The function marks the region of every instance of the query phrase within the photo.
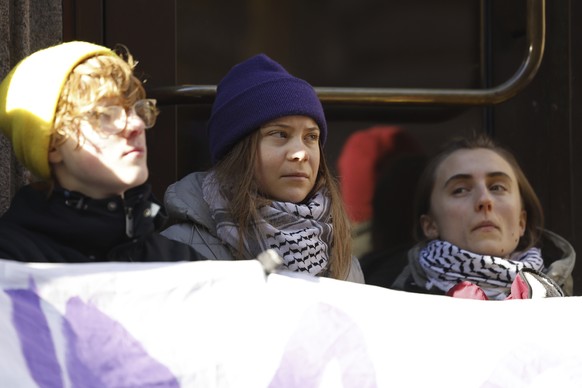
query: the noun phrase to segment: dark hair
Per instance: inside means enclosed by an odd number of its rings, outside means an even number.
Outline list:
[[[417,240],[422,241],[426,240],[420,222],[420,216],[430,212],[430,200],[436,177],[436,171],[443,161],[454,152],[465,149],[487,149],[496,153],[509,163],[515,173],[524,210],[527,214],[525,232],[518,243],[517,250],[526,250],[536,245],[540,238],[542,231],[544,220],[543,210],[538,197],[512,153],[506,149],[498,145],[488,136],[482,134],[467,138],[455,138],[450,141],[429,161],[422,174],[418,183],[415,201],[415,236]]]

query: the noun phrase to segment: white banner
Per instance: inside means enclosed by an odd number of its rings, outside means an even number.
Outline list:
[[[173,263],[26,264],[0,260],[0,387],[323,387],[582,387],[581,297],[533,300],[477,301],[399,292],[381,288],[284,272],[266,276],[258,261]]]

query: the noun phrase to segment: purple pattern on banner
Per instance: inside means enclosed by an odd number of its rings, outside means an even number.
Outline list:
[[[67,340],[66,360],[67,368],[70,380],[73,387],[99,388],[105,386],[99,377],[94,375],[87,365],[82,361],[80,357],[75,351],[75,346],[78,340],[70,324],[67,320],[63,320],[63,332],[64,336]]]
[[[269,387],[287,387],[308,388],[320,386],[326,367],[333,361],[338,362],[341,372],[342,387],[373,388],[377,387],[375,367],[367,350],[360,328],[347,314],[333,306],[323,303],[319,303],[308,309],[303,315],[288,342],[278,369],[270,383]]]
[[[78,296],[68,300],[65,318],[62,319],[62,328],[66,343],[66,364],[72,386],[77,387],[165,387],[170,388],[179,387],[179,383],[168,368],[151,357],[139,342],[121,325],[93,306],[84,302]],[[31,375],[40,388],[63,388],[62,369],[57,358],[54,344],[45,314],[41,308],[41,303],[46,308],[53,308],[50,304],[40,299],[32,279],[28,289],[9,289],[5,290],[12,303],[13,324],[18,334],[24,357]],[[62,315],[55,311],[56,316]]]
[[[56,388],[63,387],[63,383],[61,373],[61,369],[57,359],[55,350],[47,320],[40,306],[40,299],[34,290],[34,284],[31,284],[30,289],[24,289],[4,290],[12,302],[12,319],[20,341],[24,357],[33,380],[37,383],[40,388]]]
[[[66,317],[70,327],[66,329],[76,334],[74,340],[69,339],[69,355],[67,361],[69,370],[76,370],[78,364],[86,365],[87,370],[82,373],[71,375],[73,386],[85,386],[86,372],[93,376],[99,376],[101,381],[98,385],[104,387],[179,387],[178,383],[168,368],[150,357],[141,344],[137,341],[117,322],[113,320],[93,306],[85,303],[78,298],[71,298],[67,304]]]

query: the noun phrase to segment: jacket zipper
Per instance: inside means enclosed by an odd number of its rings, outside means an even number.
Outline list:
[[[132,207],[127,207],[126,210],[126,235],[131,238],[135,237],[134,236],[133,209]]]

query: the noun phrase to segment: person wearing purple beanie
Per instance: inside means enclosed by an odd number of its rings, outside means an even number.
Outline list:
[[[234,66],[219,83],[207,128],[213,168],[207,172],[194,172],[167,188],[164,201],[170,216],[177,222],[161,233],[166,237],[187,243],[207,259],[224,260],[254,259],[266,249],[274,249],[283,260],[283,266],[293,271],[363,283],[364,279],[358,259],[352,255],[350,225],[337,183],[326,162],[322,151],[327,135],[327,124],[322,105],[314,89],[309,83],[290,74],[279,64],[264,54],[258,54]]]

